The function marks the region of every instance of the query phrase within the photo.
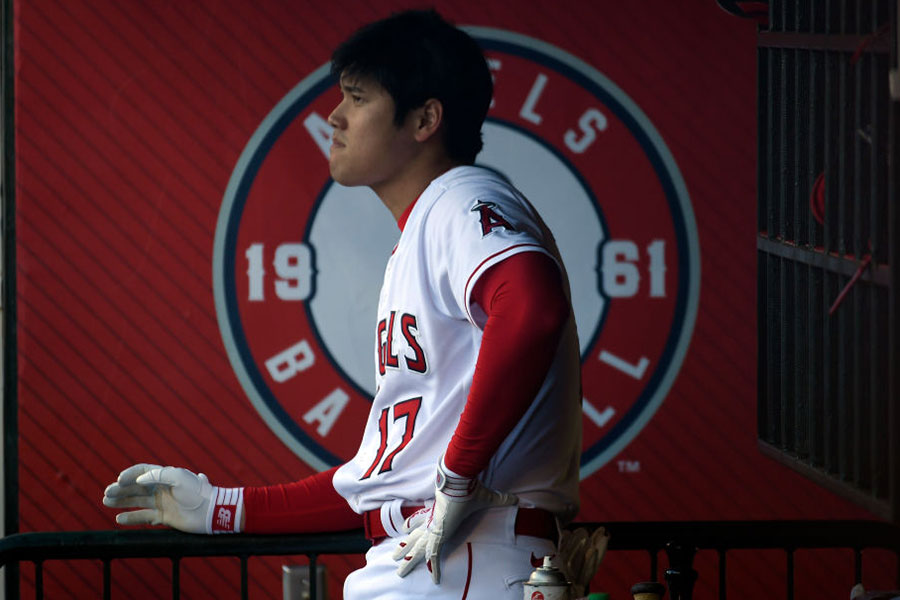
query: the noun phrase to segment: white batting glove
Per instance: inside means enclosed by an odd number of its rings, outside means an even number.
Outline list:
[[[583,596],[589,583],[593,578],[606,552],[610,536],[603,527],[598,527],[590,536],[585,528],[579,528],[573,531],[565,530],[561,533],[558,550],[562,565],[562,569],[572,584],[573,594],[576,598]]]
[[[115,508],[136,508],[140,510],[121,512],[116,515],[116,522],[122,525],[164,525],[190,533],[236,533],[240,531],[240,521],[243,508],[243,488],[222,488],[211,485],[204,474],[197,475],[187,469],[149,464],[137,464],[122,471],[117,480],[106,488],[103,499],[103,505]]]
[[[393,555],[393,559],[400,562],[397,572],[400,577],[404,577],[424,560],[435,584],[440,583],[440,553],[443,544],[457,529],[462,522],[472,514],[485,508],[514,505],[519,501],[515,495],[498,492],[484,487],[478,480],[457,476],[448,471],[442,459],[437,470],[435,497],[434,505],[430,508],[419,511],[406,520],[403,528],[408,535],[404,542],[400,543]]]

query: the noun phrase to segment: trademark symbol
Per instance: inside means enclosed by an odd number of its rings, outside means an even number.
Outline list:
[[[641,470],[641,466],[640,461],[622,460],[617,460],[618,469],[619,473],[639,473]]]

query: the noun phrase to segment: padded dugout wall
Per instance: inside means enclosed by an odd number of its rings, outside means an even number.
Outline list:
[[[386,258],[395,231],[376,200],[328,185],[321,123],[338,94],[320,74],[332,48],[358,26],[407,4],[399,2],[127,2],[39,0],[13,3],[15,70],[15,287],[17,380],[18,530],[112,529],[113,513],[99,504],[103,488],[125,466],[138,461],[169,463],[204,471],[217,485],[258,484],[294,480],[353,451],[364,416],[374,325],[364,318],[379,271],[348,257]],[[528,191],[573,258],[585,381],[585,449],[581,520],[848,518],[872,516],[759,454],[756,444],[755,207],[756,146],[756,24],[726,14],[711,2],[435,2],[437,8],[456,23],[474,26],[492,61],[497,90],[489,124],[491,165],[517,180],[530,178]],[[817,551],[796,558],[798,595],[843,593],[852,577],[849,556]],[[729,564],[729,597],[759,597],[784,577],[780,555],[744,552]],[[181,572],[183,598],[219,597],[239,587],[235,560],[186,560]],[[116,597],[154,598],[166,593],[168,572],[161,562],[129,561],[113,572]],[[97,596],[101,566],[64,563],[45,567],[44,588],[52,598]],[[608,557],[592,587],[621,596],[647,573],[642,557],[621,553]],[[251,560],[253,597],[280,597],[280,559]],[[714,557],[700,554],[697,598],[715,595]],[[334,597],[339,597],[340,582],[361,556],[326,558]],[[352,206],[354,219],[340,219],[339,206]]]

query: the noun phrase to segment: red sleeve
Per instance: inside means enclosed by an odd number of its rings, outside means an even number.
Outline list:
[[[559,268],[549,256],[536,252],[523,252],[515,255],[493,266],[480,277],[472,293],[472,298],[488,315],[471,388],[464,411],[444,457],[445,466],[460,476],[474,477],[484,469],[499,446],[526,412],[539,391],[555,356],[558,344],[571,311],[570,304],[564,292]]]
[[[351,509],[344,498],[337,493],[331,483],[336,467],[289,484],[244,488],[244,531],[250,533],[304,533],[349,530],[363,527],[362,517]]]

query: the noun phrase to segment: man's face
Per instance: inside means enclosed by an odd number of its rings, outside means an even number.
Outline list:
[[[379,188],[402,176],[404,169],[415,154],[416,147],[410,118],[398,128],[394,123],[395,102],[385,89],[371,79],[342,75],[340,82],[342,98],[327,120],[334,128],[329,160],[330,173],[334,180],[345,186],[370,186],[377,192]]]

